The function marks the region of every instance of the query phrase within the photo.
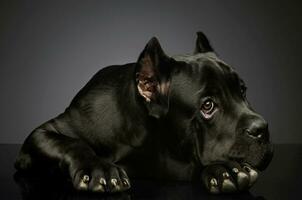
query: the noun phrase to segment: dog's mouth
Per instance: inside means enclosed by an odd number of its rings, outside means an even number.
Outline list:
[[[259,170],[262,171],[266,169],[270,163],[273,157],[273,145],[271,144],[267,144],[266,146],[259,150],[259,148],[254,150],[251,150],[251,152],[246,158],[246,162],[253,166]],[[255,154],[255,155],[252,154],[256,153]]]
[[[248,149],[247,150],[240,153],[235,153],[235,155],[234,156],[234,151],[230,151],[229,158],[229,159],[237,162],[243,165],[243,166],[246,165],[253,169],[257,171],[262,171],[266,169],[270,163],[272,159],[273,155],[273,145],[271,144],[266,144],[264,145],[250,145]]]

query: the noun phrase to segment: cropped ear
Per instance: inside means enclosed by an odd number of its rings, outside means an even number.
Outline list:
[[[137,62],[135,72],[136,83],[139,95],[140,95],[145,103],[150,116],[157,118],[164,116],[168,112],[169,106],[169,97],[170,75],[170,69],[169,65],[171,60],[164,52],[161,47],[157,38],[153,37],[147,44],[143,51],[140,55]]]
[[[211,45],[210,44],[210,43],[206,36],[203,32],[199,31],[198,33],[197,31],[197,35],[195,51],[194,52],[195,54],[200,53],[212,52],[214,51]]]

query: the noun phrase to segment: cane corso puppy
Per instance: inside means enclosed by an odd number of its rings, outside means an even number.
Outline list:
[[[212,193],[221,193],[234,192],[246,190],[254,184],[260,171],[266,168],[272,157],[272,146],[270,142],[267,122],[252,109],[246,98],[246,86],[234,69],[218,58],[205,35],[198,31],[195,53],[170,57],[165,54],[156,38],[150,40],[140,55],[137,62],[118,66],[111,66],[101,69],[79,92],[65,111],[61,114],[38,127],[28,136],[23,145],[15,165],[18,170],[29,171],[56,169],[69,177],[75,189],[80,190],[104,193],[111,193],[124,191],[130,188],[130,178],[138,178],[162,180],[202,181],[208,191]]]

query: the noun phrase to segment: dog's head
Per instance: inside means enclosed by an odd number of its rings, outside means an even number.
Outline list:
[[[191,151],[191,155],[203,165],[219,161],[234,160],[243,163],[247,163],[256,168],[262,170],[266,168],[272,157],[272,146],[270,142],[267,122],[257,113],[253,110],[246,97],[246,87],[244,82],[233,69],[223,61],[217,57],[205,35],[199,31],[196,46],[195,53],[191,54],[169,57],[165,54],[156,38],[151,39],[140,56],[136,68],[136,82],[138,91],[145,103],[148,111],[150,115],[160,120],[163,129],[170,135],[166,138],[170,144],[183,153]]]

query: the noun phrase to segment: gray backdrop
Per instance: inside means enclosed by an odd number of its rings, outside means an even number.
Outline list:
[[[77,92],[100,68],[113,64],[121,64],[135,61],[146,43],[152,36],[157,36],[166,52],[171,55],[193,51],[196,30],[202,30],[207,34],[216,50],[225,61],[236,68],[248,85],[248,96],[255,109],[265,117],[270,124],[272,138],[275,143],[302,143],[302,134],[300,130],[301,121],[301,51],[302,42],[301,35],[302,23],[301,0],[291,0],[267,1],[261,0],[241,1],[190,0],[182,1],[117,1],[83,0],[79,1],[2,0],[0,4],[0,82],[1,96],[0,100],[1,118],[1,126],[0,143],[21,143],[32,129],[63,111]]]

